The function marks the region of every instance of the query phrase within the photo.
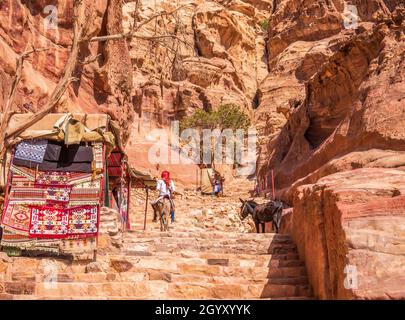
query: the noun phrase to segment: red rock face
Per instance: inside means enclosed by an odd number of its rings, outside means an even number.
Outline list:
[[[269,168],[274,168],[276,175],[276,183],[279,189],[286,188],[296,181],[315,171],[336,157],[353,151],[374,148],[403,151],[404,145],[401,141],[404,137],[403,127],[404,123],[402,93],[404,89],[403,74],[404,48],[402,19],[394,23],[362,23],[356,33],[329,38],[316,43],[313,47],[324,46],[318,55],[320,64],[315,73],[309,78],[311,68],[308,64],[309,57],[305,54],[295,71],[295,75],[308,81],[298,81],[296,87],[301,83],[304,90],[304,98],[287,111],[289,119],[278,135],[268,144],[267,152],[273,154],[266,161],[261,172],[264,176]],[[289,98],[298,97],[293,86],[281,88],[281,94]],[[288,54],[286,50],[280,56]],[[278,103],[283,104],[285,100]],[[260,108],[265,109],[266,105]]]
[[[405,293],[403,268],[405,261],[405,235],[403,225],[405,221],[404,172],[396,169],[360,169],[333,174],[320,180],[316,184],[301,186],[295,194],[292,231],[301,256],[305,259],[310,281],[318,297],[329,299],[393,299],[403,297]],[[353,282],[348,281],[354,277]]]
[[[344,4],[340,1],[287,1],[279,1],[271,17],[268,46],[270,73],[261,86],[261,100],[255,118],[261,129],[261,153],[259,157],[259,179],[264,179],[273,168],[278,196],[293,206],[293,212],[286,215],[282,228],[283,232],[293,234],[301,256],[306,262],[310,280],[317,297],[339,299],[387,299],[404,297],[404,233],[400,226],[404,219],[403,179],[405,148],[404,83],[405,29],[403,4],[396,1],[354,1],[360,17],[357,30],[345,30],[343,21]],[[357,288],[346,285],[353,267],[357,273]]]
[[[33,1],[25,2],[12,0],[2,2],[0,13],[0,33],[2,37],[0,41],[0,61],[1,77],[9,81],[2,81],[2,92],[0,101],[4,102],[4,98],[9,89],[11,79],[14,73],[16,57],[27,48],[47,48],[48,50],[32,54],[24,63],[23,76],[18,89],[18,96],[13,109],[17,112],[36,112],[45,103],[60,77],[68,57],[73,34],[72,27],[73,1],[54,1],[50,3],[42,1]],[[106,47],[103,43],[95,42],[81,48],[79,60],[84,61],[89,58],[100,56],[94,62],[84,65],[79,64],[75,76],[80,79],[73,83],[57,107],[55,111],[66,112],[73,112],[96,113],[108,111],[113,117],[119,120],[125,132],[131,120],[132,108],[129,104],[132,85],[131,73],[125,72],[130,63],[128,49],[125,42],[110,42]],[[87,2],[87,16],[92,22],[87,33],[87,37],[108,33],[113,34],[122,31],[121,19],[122,15],[122,7],[120,2],[99,0]],[[55,28],[46,27],[48,21],[55,21]],[[57,20],[48,20],[53,14]],[[54,6],[49,9],[47,5]]]

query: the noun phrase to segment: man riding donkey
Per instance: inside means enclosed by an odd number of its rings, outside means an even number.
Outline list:
[[[170,177],[170,173],[167,171],[163,171],[161,175],[161,179],[158,180],[156,190],[159,191],[159,195],[157,199],[151,203],[152,206],[154,210],[154,213],[153,222],[157,222],[157,214],[158,210],[157,205],[160,201],[166,198],[170,201],[170,205],[171,221],[173,224],[174,220],[174,210],[175,208],[173,200],[173,194],[175,190],[175,187],[174,182]]]

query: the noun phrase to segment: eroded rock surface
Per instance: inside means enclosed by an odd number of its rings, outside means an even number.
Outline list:
[[[295,195],[291,231],[297,244],[301,257],[305,259],[309,277],[317,296],[328,299],[394,299],[403,298],[405,294],[404,266],[405,262],[405,199],[404,195],[405,181],[405,172],[393,169],[369,168],[340,172],[320,179],[317,183],[299,187]]]

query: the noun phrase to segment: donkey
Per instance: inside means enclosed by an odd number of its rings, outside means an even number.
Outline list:
[[[171,204],[169,198],[165,197],[163,199],[159,200],[156,204],[152,206],[154,210],[154,221],[157,213],[160,221],[160,230],[163,231],[169,231],[169,219],[171,208]]]
[[[262,232],[265,233],[265,222],[272,222],[272,227],[278,234],[280,227],[281,219],[283,207],[283,203],[280,201],[270,201],[265,204],[258,204],[252,200],[245,201],[241,199],[240,200],[242,204],[240,217],[243,221],[249,214],[252,215],[253,220],[255,224],[257,233],[260,233],[259,225],[263,226],[262,227]]]

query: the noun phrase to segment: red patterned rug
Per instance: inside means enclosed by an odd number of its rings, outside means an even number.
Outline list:
[[[44,206],[31,206],[31,217],[29,231],[29,237],[46,238],[63,238],[68,236],[68,211],[64,209],[57,208]]]
[[[58,208],[46,206],[31,206],[31,218],[29,226],[29,236],[39,238],[84,238],[97,236],[99,223],[99,205],[85,205],[71,208]]]
[[[87,237],[96,236],[98,232],[99,218],[99,205],[85,205],[67,209],[69,216],[68,235],[75,235],[81,237]]]

